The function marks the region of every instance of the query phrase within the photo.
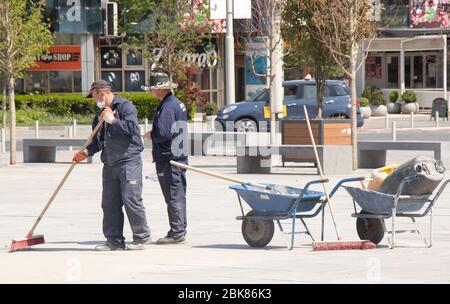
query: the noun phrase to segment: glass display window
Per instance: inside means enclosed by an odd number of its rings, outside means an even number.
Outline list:
[[[134,92],[142,92],[141,86],[145,86],[145,71],[126,71],[125,74],[125,91]]]
[[[121,49],[117,47],[102,47],[101,50],[101,67],[104,68],[108,69],[113,68],[122,68],[122,66]]]
[[[119,71],[103,71],[101,74],[101,78],[104,80],[108,81],[112,86],[112,90],[115,92],[121,92],[122,90],[122,71],[118,70]]]

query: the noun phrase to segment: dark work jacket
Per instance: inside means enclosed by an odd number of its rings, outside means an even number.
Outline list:
[[[151,134],[152,138],[152,150],[153,162],[157,162],[173,160],[187,160],[187,113],[184,104],[171,93],[169,92],[167,96],[161,101],[157,109],[157,112],[153,122],[153,126]]]
[[[89,157],[102,150],[101,159],[104,164],[111,166],[116,166],[128,161],[136,159],[141,157],[140,153],[143,151],[144,147],[141,138],[137,115],[137,111],[135,107],[130,101],[115,95],[111,108],[115,113],[116,119],[112,125],[105,123],[94,138],[91,144],[87,147]],[[92,129],[98,124],[101,111],[98,111],[93,121]]]

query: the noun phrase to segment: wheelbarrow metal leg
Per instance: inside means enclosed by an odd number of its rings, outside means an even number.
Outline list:
[[[389,230],[388,232],[385,221],[381,221],[384,232],[387,236],[388,241],[388,245],[391,250],[392,248],[391,239],[390,232]]]
[[[292,232],[291,237],[291,244],[290,248],[287,249],[292,250],[294,248],[295,234],[295,226],[296,212],[296,208],[294,208],[292,215],[292,229],[291,234]]]
[[[285,243],[287,248],[290,249],[290,245],[288,240],[286,239],[283,227],[282,226],[280,220],[276,220],[277,224],[282,236],[283,240]]]
[[[426,247],[429,247],[429,244],[425,237],[423,236],[417,224],[416,220],[412,217],[409,218],[412,220],[412,221],[415,227],[415,231],[418,235],[423,241]]]
[[[433,225],[432,227],[433,221],[433,210],[431,207],[430,212],[430,218],[429,235],[429,247],[432,247],[432,233]]]
[[[395,206],[392,210],[392,229],[391,227],[392,244],[391,248],[392,250],[395,245],[395,220],[396,214],[396,210]]]
[[[306,232],[310,237],[314,243],[315,240],[313,236],[309,230],[304,220],[302,219],[304,218],[300,218],[300,219],[306,230]]]

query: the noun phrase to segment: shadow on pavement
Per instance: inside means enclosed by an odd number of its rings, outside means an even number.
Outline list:
[[[286,247],[284,246],[267,246],[263,248],[257,248],[249,247],[248,245],[238,244],[213,244],[215,245],[210,245],[192,246],[192,248],[211,249],[232,249],[237,250],[235,249],[244,250],[263,250],[286,249]]]

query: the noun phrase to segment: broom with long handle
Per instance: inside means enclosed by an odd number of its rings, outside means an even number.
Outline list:
[[[65,183],[67,179],[77,164],[76,162],[72,162],[72,163],[65,175],[52,195],[44,207],[41,213],[24,239],[13,240],[9,251],[11,252],[31,246],[45,243],[44,235],[33,235],[33,233],[48,209],[56,197],[62,187]],[[91,142],[93,138],[98,131],[102,127],[102,122],[99,122],[91,133],[81,149],[83,152]]]
[[[367,240],[357,241],[342,241],[342,239],[337,226],[331,201],[327,190],[324,184],[322,184],[333,223],[336,233],[338,241],[317,242],[313,242],[313,251],[337,250],[360,249],[372,249],[377,246],[373,243]],[[312,131],[309,118],[308,112],[306,106],[303,106],[306,120],[310,137],[312,143],[316,161],[319,172],[322,180],[325,178],[323,172],[320,160],[318,154],[316,145]]]
[[[314,137],[312,131],[309,118],[308,112],[306,106],[303,106],[304,108],[305,115],[308,129],[314,152],[317,165],[322,181],[324,178],[324,176],[320,160],[318,154],[316,145]],[[327,200],[327,204],[329,208],[331,216],[338,240],[342,240],[335,220],[334,213],[329,195],[326,187],[325,184],[322,184],[325,195]]]

